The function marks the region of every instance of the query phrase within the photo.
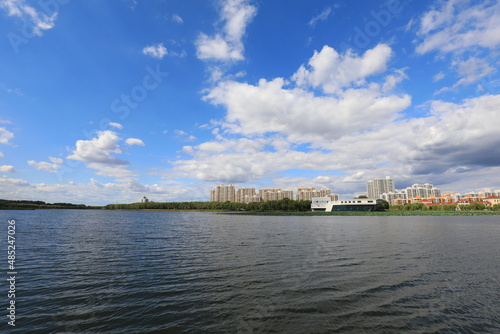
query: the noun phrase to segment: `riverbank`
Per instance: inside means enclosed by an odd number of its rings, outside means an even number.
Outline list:
[[[244,215],[267,216],[500,216],[500,211],[395,211],[373,212],[338,211],[334,212],[317,212],[312,211],[302,212],[278,211],[264,211],[260,212],[256,211],[252,212],[223,212],[220,214]]]

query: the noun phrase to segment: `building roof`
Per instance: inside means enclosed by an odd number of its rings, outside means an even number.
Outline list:
[[[444,205],[455,205],[458,203],[456,202],[446,202],[442,203],[424,203],[425,205],[432,206],[437,205],[435,206]]]

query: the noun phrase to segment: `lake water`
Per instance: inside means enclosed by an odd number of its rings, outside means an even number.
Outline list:
[[[471,217],[287,217],[237,216],[208,213],[49,210],[45,211],[0,211],[1,268],[0,305],[3,313],[0,329],[21,333],[500,333],[500,218],[493,216]],[[16,219],[16,327],[8,326],[7,246],[6,246],[8,219]]]

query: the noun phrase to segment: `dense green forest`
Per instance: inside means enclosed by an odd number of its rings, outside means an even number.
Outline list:
[[[100,207],[95,207],[87,206],[83,204],[59,203],[48,203],[41,201],[16,200],[8,200],[0,199],[0,210],[24,210],[47,209],[89,209],[102,208]]]
[[[299,201],[292,200],[285,198],[285,199],[276,201],[254,202],[249,203],[223,202],[153,202],[143,203],[121,204],[110,204],[105,207],[105,209],[114,210],[202,210],[225,211],[266,211],[270,210],[275,211],[292,211],[296,212],[301,211],[311,211],[311,201],[307,200]]]

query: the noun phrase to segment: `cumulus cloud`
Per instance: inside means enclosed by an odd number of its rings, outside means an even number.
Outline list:
[[[313,55],[307,64],[300,67],[292,77],[291,83],[282,77],[269,80],[261,79],[255,84],[224,80],[208,91],[204,99],[214,105],[223,106],[227,111],[224,120],[217,122],[213,133],[216,140],[182,148],[192,159],[174,161],[175,168],[182,176],[217,182],[247,182],[269,177],[290,169],[334,170],[349,173],[330,176],[332,180],[362,189],[367,179],[384,175],[391,175],[402,180],[410,180],[413,176],[424,175],[423,181],[450,182],[446,171],[466,173],[473,179],[481,174],[477,167],[494,168],[500,164],[497,144],[500,138],[495,126],[500,120],[495,108],[499,105],[499,95],[488,95],[455,103],[435,101],[429,104],[429,115],[417,118],[401,118],[401,114],[411,103],[410,95],[390,93],[403,80],[407,78],[406,69],[388,69],[393,50],[388,45],[380,44],[361,55],[349,51],[343,54],[328,46]],[[466,60],[456,57],[453,66],[463,79],[457,85],[467,84],[493,71],[491,67],[479,58],[470,57]],[[431,22],[422,30],[429,35],[433,30]],[[442,72],[435,76],[436,81],[441,80],[446,74]],[[323,90],[323,96],[314,92],[319,88]],[[439,26],[442,19],[436,19],[435,26]]]
[[[242,39],[245,33],[246,28],[256,14],[257,10],[255,6],[250,5],[248,0],[222,0],[221,5],[222,9],[220,14],[221,22],[223,22],[223,26],[214,36],[210,36],[201,32],[195,43],[198,58],[204,60],[231,61],[238,61],[244,59],[243,53],[244,49]]]
[[[145,184],[129,178],[124,179],[120,182],[112,182],[104,183],[92,178],[86,183],[81,183],[71,182],[63,184],[31,183],[22,179],[15,179],[4,176],[0,176],[0,188],[3,198],[10,199],[17,199],[21,198],[29,200],[43,200],[50,203],[59,202],[63,202],[80,203],[90,205],[104,205],[113,203],[129,203],[136,202],[145,195],[152,200],[160,202],[165,201],[182,201],[205,200],[211,187],[210,185],[202,184],[179,183],[172,181],[168,181],[158,184]]]
[[[145,146],[144,142],[140,139],[134,138],[129,138],[127,139],[126,139],[125,143],[129,145],[132,145]]]
[[[4,176],[0,176],[0,186],[2,190],[3,190],[7,189],[4,187],[13,187],[17,192],[17,187],[29,187],[30,183],[24,180],[20,179],[15,179]]]
[[[145,55],[147,55],[157,59],[161,59],[168,54],[168,50],[164,47],[163,43],[157,43],[159,44],[154,44],[143,48],[142,53]]]
[[[90,140],[78,140],[76,143],[76,147],[72,155],[66,157],[69,159],[83,161],[83,162],[98,163],[110,165],[129,165],[127,161],[119,159],[112,154],[118,154],[122,153],[118,143],[120,139],[116,133],[108,130],[109,131],[100,131],[96,133],[98,137]]]
[[[321,184],[328,184],[332,182],[332,180],[329,176],[325,176],[321,175],[316,177],[313,179],[313,182]]]
[[[57,17],[57,11],[50,16],[39,12],[35,8],[28,5],[25,0],[0,0],[0,8],[6,10],[8,15],[11,16],[20,18],[26,22],[31,23],[32,27],[31,27],[33,34],[38,36],[42,36],[44,30],[52,29],[55,25],[55,21]]]
[[[3,127],[0,127],[0,143],[3,144],[10,145],[10,141],[13,137],[14,139],[14,134]]]
[[[476,5],[471,6],[469,1],[450,0],[445,2],[438,8],[434,8],[423,15],[420,21],[420,27],[417,35],[423,40],[417,45],[416,52],[422,54],[436,50],[444,53],[457,51],[476,46],[491,49],[497,48],[500,44],[500,2],[496,1],[483,1]]]
[[[123,129],[123,125],[119,123],[114,122],[110,122],[109,125],[118,129]]]
[[[27,163],[31,166],[37,168],[35,169],[39,170],[52,173],[57,173],[57,169],[58,170],[62,168],[58,165],[54,163],[42,162],[37,162],[33,160],[29,160]],[[60,160],[59,158],[58,162]]]
[[[223,82],[211,90],[205,99],[215,105],[223,105],[227,110],[226,121],[223,126],[230,132],[246,135],[257,135],[272,132],[277,132],[287,135],[291,141],[300,142],[339,138],[353,131],[365,131],[384,124],[398,117],[398,113],[409,106],[411,100],[408,95],[386,95],[381,92],[379,86],[375,85],[370,88],[354,89],[347,89],[338,96],[316,96],[312,93],[299,88],[286,89],[284,79],[278,78],[271,81],[261,79],[257,86],[233,81]]]
[[[344,88],[353,86],[359,86],[365,84],[366,78],[386,71],[388,62],[392,55],[392,50],[387,44],[380,44],[375,47],[366,51],[361,57],[349,50],[344,54],[339,54],[336,50],[326,44],[320,52],[315,51],[307,66],[302,65],[292,78],[299,86],[305,87],[309,86],[315,88],[319,87],[326,93],[330,94],[339,92]]]
[[[472,168],[500,166],[500,148],[497,144],[500,140],[500,134],[496,125],[500,120],[498,112],[498,105],[500,105],[500,95],[485,95],[480,97],[466,100],[461,103],[448,103],[440,101],[434,101],[431,105],[431,115],[415,128],[416,134],[420,140],[418,144],[420,151],[419,156],[415,158],[414,173],[442,172],[460,166],[467,166]],[[411,122],[416,124],[417,120]]]
[[[0,172],[14,173],[15,172],[15,168],[11,165],[1,165],[0,168]]]

